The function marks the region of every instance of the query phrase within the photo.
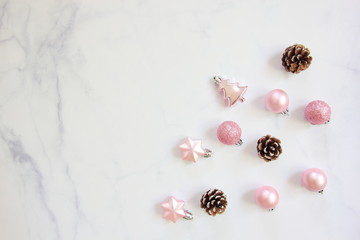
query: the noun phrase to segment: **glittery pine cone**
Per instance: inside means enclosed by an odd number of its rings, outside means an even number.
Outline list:
[[[227,205],[227,201],[226,196],[221,190],[216,189],[212,189],[203,194],[203,195],[200,201],[201,203],[201,208],[204,208],[206,212],[210,215],[214,216],[217,214],[222,214],[226,209]]]
[[[276,160],[282,152],[281,141],[278,139],[269,135],[266,135],[258,140],[257,149],[259,157],[260,157],[266,161],[267,162],[274,160]]]
[[[295,44],[293,45],[288,47],[283,54],[282,59],[282,64],[287,72],[298,73],[302,71],[307,69],[310,65],[312,61],[312,57],[310,55],[310,50],[304,46],[300,44]]]

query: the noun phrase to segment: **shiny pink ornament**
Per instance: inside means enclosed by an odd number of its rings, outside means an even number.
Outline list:
[[[329,105],[325,102],[320,100],[310,102],[306,107],[305,110],[305,117],[311,124],[316,125],[324,124],[329,122],[330,121],[331,113],[331,109]]]
[[[167,201],[161,204],[163,211],[163,218],[170,220],[175,223],[178,219],[183,218],[190,220],[193,218],[191,213],[184,209],[183,207],[185,203],[181,200],[177,200],[175,197],[171,196]]]
[[[227,145],[233,145],[235,144],[240,145],[242,144],[241,135],[242,132],[241,129],[238,124],[232,121],[225,121],[218,127],[217,132],[217,136],[219,140],[223,143]]]
[[[261,186],[256,192],[256,200],[257,204],[264,208],[269,210],[273,210],[277,205],[279,201],[279,195],[275,188],[274,188],[270,186]]]
[[[265,96],[265,104],[267,109],[272,112],[277,113],[284,113],[284,114],[288,112],[289,99],[288,94],[284,91],[280,89],[275,89],[271,91]]]
[[[304,187],[311,191],[318,192],[322,193],[327,184],[327,177],[325,173],[321,170],[317,168],[310,168],[303,173],[302,178],[302,183]]]

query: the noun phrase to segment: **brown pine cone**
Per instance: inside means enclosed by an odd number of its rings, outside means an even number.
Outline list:
[[[304,46],[300,44],[295,44],[285,49],[282,58],[282,64],[287,72],[298,73],[302,71],[307,69],[310,65],[312,61],[312,57],[310,55],[310,50]]]
[[[260,157],[266,161],[267,162],[274,160],[276,160],[282,152],[281,141],[278,139],[274,137],[271,137],[271,135],[266,135],[258,140],[257,149],[259,157]]]
[[[200,201],[201,203],[201,208],[204,208],[206,212],[210,215],[214,216],[217,214],[221,214],[226,210],[227,202],[226,195],[220,190],[216,189],[212,189],[203,194],[203,195]]]

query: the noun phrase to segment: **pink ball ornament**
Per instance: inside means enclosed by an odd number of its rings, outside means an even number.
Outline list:
[[[288,111],[289,99],[288,94],[284,91],[280,89],[275,89],[271,91],[265,96],[265,105],[268,110],[275,113],[281,113],[286,114]]]
[[[227,145],[232,145],[237,144],[235,145],[240,145],[242,144],[241,135],[242,132],[241,129],[237,123],[232,121],[225,121],[218,127],[217,132],[217,136],[219,140],[223,143]]]
[[[258,189],[257,188],[255,199],[256,197],[256,203],[262,207],[268,210],[273,210],[277,205],[279,201],[279,195],[275,188],[274,188],[270,186],[263,186]]]
[[[330,121],[331,113],[331,109],[329,105],[325,102],[320,100],[310,102],[306,107],[305,110],[305,117],[311,124],[316,125],[324,124],[329,122]]]
[[[305,171],[302,176],[302,183],[304,187],[311,191],[322,193],[327,184],[327,177],[325,173],[321,170],[317,168],[310,168]]]

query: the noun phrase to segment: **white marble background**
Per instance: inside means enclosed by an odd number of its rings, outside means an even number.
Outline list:
[[[216,239],[293,239],[360,240],[360,162],[359,157],[360,109],[360,0],[253,0],[177,0],[0,0],[0,240]],[[279,61],[285,47],[300,42],[310,48],[314,61],[308,70],[298,75],[286,74]],[[216,73],[249,86],[246,102],[226,109],[211,80]],[[181,160],[177,145],[187,136],[203,139],[204,145],[215,151],[213,157],[194,164]],[[228,195],[229,207],[223,215],[210,217],[198,206],[202,192],[217,187]],[[326,100],[333,108],[331,125],[313,126],[304,121],[303,110],[308,102],[316,99]],[[284,152],[279,160],[267,164],[257,157],[255,147],[257,139],[267,133],[282,139]],[[196,217],[191,221],[181,220],[174,224],[161,217],[160,203],[172,195],[186,201],[186,206]],[[265,111],[262,97],[273,88],[281,88],[289,93],[291,114],[288,118]],[[312,193],[300,186],[300,173],[310,167],[322,168],[328,175],[328,187],[323,195]],[[216,138],[216,127],[224,120],[234,120],[242,127],[244,144],[240,147],[221,145]],[[280,193],[280,204],[274,212],[268,212],[255,205],[253,199],[254,190],[261,185],[273,185]]]

